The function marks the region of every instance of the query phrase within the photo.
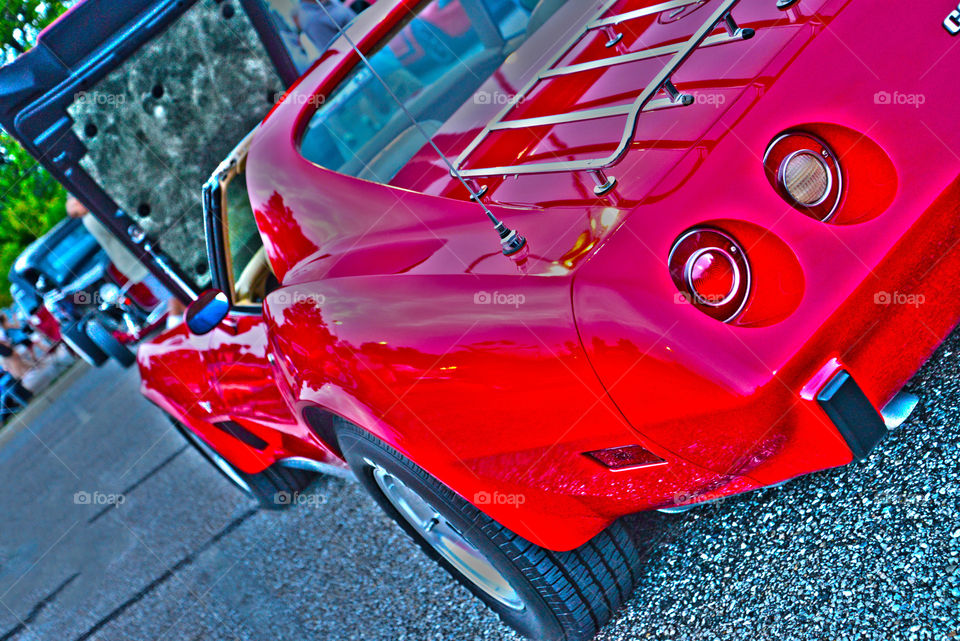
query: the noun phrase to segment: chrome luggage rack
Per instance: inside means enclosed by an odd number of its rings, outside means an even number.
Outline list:
[[[731,13],[740,0],[724,0],[716,10],[687,41],[675,44],[659,46],[597,60],[558,67],[554,66],[589,33],[602,30],[609,38],[606,47],[614,47],[622,38],[622,33],[617,33],[615,27],[623,22],[675,10],[680,11],[703,0],[673,0],[612,16],[603,17],[619,0],[609,0],[587,22],[584,28],[579,31],[475,138],[453,163],[462,178],[470,180],[477,195],[482,196],[487,187],[476,184],[476,178],[483,177],[582,171],[590,173],[596,183],[595,194],[604,195],[616,186],[616,178],[607,176],[603,170],[620,161],[635,138],[639,114],[643,112],[692,105],[695,98],[689,94],[683,94],[673,85],[672,76],[698,47],[713,46],[751,38],[755,34],[753,29],[739,27]],[[626,123],[622,137],[615,151],[609,157],[569,161],[554,161],[467,169],[462,166],[470,156],[492,132],[505,130],[580,122],[626,115]],[[508,120],[507,116],[540,81],[550,78],[664,56],[674,54],[663,69],[650,81],[635,100],[628,105],[578,110],[545,116]],[[727,33],[710,35],[722,21]],[[666,95],[657,97],[662,92]]]

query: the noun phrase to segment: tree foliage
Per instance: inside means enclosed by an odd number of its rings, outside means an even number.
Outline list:
[[[16,258],[29,243],[46,232],[64,216],[65,206],[65,192],[58,182],[4,132],[0,134],[0,204],[0,306],[10,303],[8,276],[9,270]]]
[[[58,0],[2,0],[4,6],[0,10],[0,42],[2,46],[5,61],[10,61],[18,55],[26,51],[34,45],[38,33],[64,11],[73,2]]]
[[[61,186],[5,132],[0,132],[0,306],[10,303],[8,273],[15,259],[28,244],[41,235],[64,216],[65,193]],[[43,0],[0,0],[4,3],[0,9],[0,46],[2,50],[2,62],[8,62],[34,45],[38,33],[66,9],[71,1]]]

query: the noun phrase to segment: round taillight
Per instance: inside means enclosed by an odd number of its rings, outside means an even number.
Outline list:
[[[829,146],[818,138],[804,133],[793,133],[780,136],[771,143],[764,158],[764,164],[769,180],[779,194],[789,203],[812,218],[828,223],[837,211],[843,195],[843,179],[838,160]]]
[[[729,235],[714,228],[695,228],[683,234],[674,244],[668,260],[672,278],[680,293],[677,300],[691,303],[703,312],[720,321],[729,322],[735,319],[745,308],[751,290],[751,275],[749,262],[741,246]]]
[[[810,151],[802,150],[793,153],[783,161],[780,171],[780,181],[784,189],[797,203],[807,207],[815,207],[824,201],[828,196],[831,188],[832,176],[826,163],[821,156]]]
[[[731,256],[725,250],[714,248],[699,249],[687,259],[685,270],[685,280],[690,292],[698,302],[714,307],[721,306],[727,303],[736,293],[739,285],[740,275],[739,268]]]

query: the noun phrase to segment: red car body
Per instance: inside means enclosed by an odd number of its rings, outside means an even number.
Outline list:
[[[706,97],[683,109],[643,113],[635,141],[614,169],[619,185],[610,197],[597,197],[586,172],[487,178],[485,201],[493,213],[528,239],[528,254],[519,261],[504,256],[483,212],[428,146],[388,184],[373,183],[320,168],[299,154],[298,138],[317,103],[359,60],[343,39],[294,87],[255,133],[247,162],[247,187],[271,264],[282,286],[268,296],[262,314],[235,314],[205,337],[177,328],[140,347],[143,394],[189,426],[239,469],[252,474],[284,459],[299,457],[344,467],[325,421],[340,415],[387,442],[488,515],[531,541],[555,550],[574,549],[624,514],[721,498],[852,461],[852,449],[816,397],[839,370],[850,373],[877,412],[893,399],[960,319],[960,216],[960,127],[955,114],[954,41],[941,25],[949,8],[922,2],[811,0],[784,12],[772,1],[739,3],[738,24],[757,30],[752,40],[696,52],[674,79],[679,90]],[[749,323],[723,323],[680,301],[667,259],[684,231],[706,225],[740,239],[758,272]],[[840,159],[845,177],[871,188],[847,193],[834,225],[805,217],[771,188],[762,157],[778,134],[810,129],[849,149]],[[622,123],[596,119],[563,132],[514,132],[476,149],[470,163],[497,165],[611,152],[624,129]],[[533,117],[565,107],[622,104],[624,91],[637,91],[624,67],[607,67],[546,83],[518,106],[515,117]],[[433,137],[448,158],[457,157],[503,106],[469,100]],[[410,11],[411,1],[378,2],[351,28],[361,49],[369,51]],[[705,8],[667,22],[645,17],[630,24],[619,47],[670,41]],[[555,51],[570,25],[584,19],[581,3],[569,3],[518,51]],[[663,462],[616,471],[584,453],[638,444]],[[515,94],[538,68],[506,64],[482,89]],[[611,55],[597,36],[567,53],[570,64]],[[237,422],[268,444],[255,450],[215,426],[224,420]],[[924,97],[922,116],[899,94]],[[653,3],[621,0],[618,13]]]

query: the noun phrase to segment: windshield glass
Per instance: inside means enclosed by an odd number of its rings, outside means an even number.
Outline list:
[[[434,0],[424,5],[417,16],[391,37],[369,58],[374,69],[417,120],[428,135],[433,135],[442,125],[502,64],[527,36],[531,6],[540,11],[538,3],[525,0]],[[388,182],[428,141],[397,104],[367,66],[359,65],[319,107],[308,124],[301,141],[301,152],[309,161],[345,174],[379,182]]]

